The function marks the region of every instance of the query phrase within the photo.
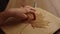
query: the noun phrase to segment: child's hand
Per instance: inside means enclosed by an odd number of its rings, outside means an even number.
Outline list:
[[[35,19],[35,12],[36,12],[35,8],[28,6],[24,6],[26,7],[18,8],[9,9],[8,12],[12,18],[13,17],[14,17],[18,19],[23,20],[28,19],[28,18],[27,14],[32,13],[33,17],[32,19]]]

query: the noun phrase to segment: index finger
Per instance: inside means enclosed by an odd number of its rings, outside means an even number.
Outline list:
[[[28,6],[25,7],[25,8],[36,11],[36,9],[32,7]]]

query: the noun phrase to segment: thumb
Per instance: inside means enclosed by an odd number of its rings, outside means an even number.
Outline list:
[[[16,18],[22,21],[23,20],[27,20],[28,18],[26,14],[20,14],[22,15],[18,14],[14,16]]]

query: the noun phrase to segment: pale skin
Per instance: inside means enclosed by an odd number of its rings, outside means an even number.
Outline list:
[[[0,25],[4,24],[5,20],[9,18],[10,17],[14,17],[20,20],[24,20],[28,19],[28,16],[24,13],[29,13],[30,12],[34,14],[35,15],[36,10],[35,9],[35,8],[28,6],[24,6],[26,7],[16,8],[11,8],[4,11],[0,13]],[[34,17],[35,16],[33,16],[33,17]]]

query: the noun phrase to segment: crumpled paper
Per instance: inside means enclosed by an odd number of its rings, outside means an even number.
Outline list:
[[[36,20],[32,20],[33,16],[32,14],[28,14],[29,16],[29,21],[28,19],[29,22],[27,23],[32,24],[30,25],[34,28],[46,28],[44,27],[48,26],[49,22],[43,18],[45,17],[40,13],[42,12],[36,12]]]

